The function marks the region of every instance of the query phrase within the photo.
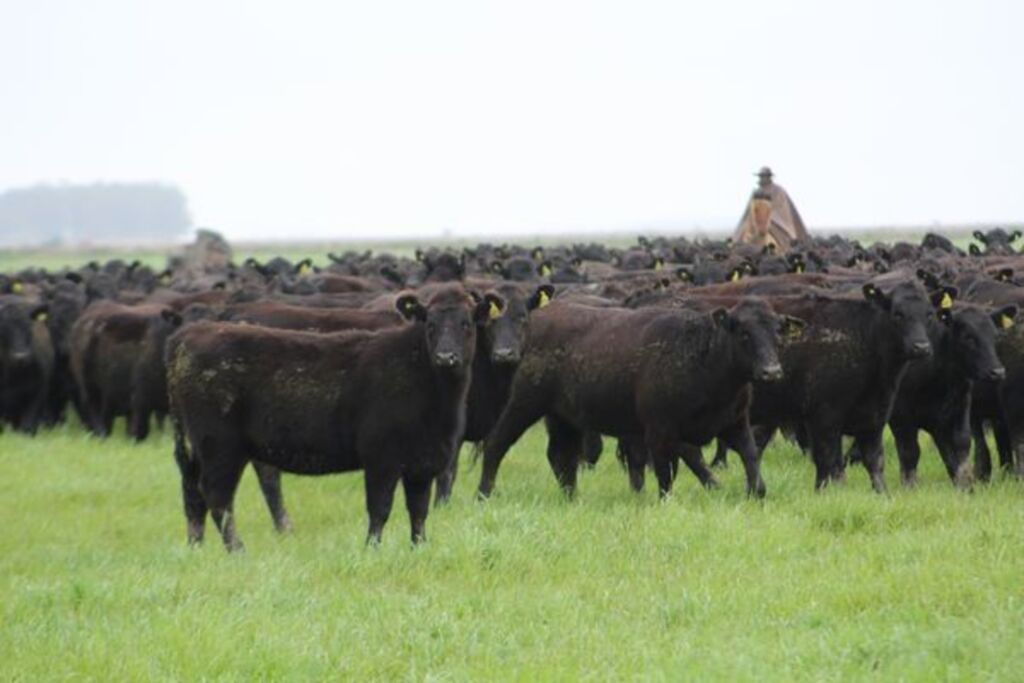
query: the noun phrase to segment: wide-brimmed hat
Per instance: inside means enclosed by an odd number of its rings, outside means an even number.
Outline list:
[[[764,166],[755,174],[758,176],[772,176],[773,174],[772,170],[768,166]]]

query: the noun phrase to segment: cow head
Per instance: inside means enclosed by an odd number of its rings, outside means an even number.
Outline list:
[[[782,378],[783,370],[778,357],[779,339],[798,335],[804,326],[804,321],[794,317],[776,315],[764,301],[756,299],[745,299],[730,310],[724,308],[713,311],[711,316],[715,324],[726,333],[739,352],[738,356],[745,365],[744,369],[754,381],[775,381]]]
[[[521,286],[509,285],[501,285],[482,297],[488,302],[488,323],[483,331],[491,362],[497,365],[515,365],[520,361],[525,340],[529,315],[532,310],[546,306],[553,296],[554,290],[553,285],[545,284],[531,290],[527,296]]]
[[[505,301],[495,294],[475,300],[459,285],[448,285],[435,290],[425,306],[413,293],[401,295],[396,300],[396,308],[403,317],[423,326],[429,358],[436,368],[457,370],[467,368],[472,362],[476,340],[476,327],[480,324],[487,324],[492,314],[492,305],[504,309]]]
[[[872,283],[866,283],[862,289],[865,299],[884,311],[893,327],[901,355],[907,359],[925,358],[932,353],[932,347],[927,333],[926,322],[933,313],[933,307],[919,284],[909,281],[898,284],[888,295]]]
[[[997,330],[1012,327],[1017,313],[1017,306],[1009,305],[989,313],[975,306],[959,306],[955,309],[951,308],[940,308],[938,314],[939,319],[948,330],[952,353],[955,360],[963,369],[965,374],[969,379],[977,381],[998,381],[1005,378],[1006,371],[997,354],[995,343]]]
[[[45,322],[48,314],[48,309],[46,305],[32,305],[21,302],[0,303],[0,363],[21,366],[31,362],[33,355],[34,324]]]

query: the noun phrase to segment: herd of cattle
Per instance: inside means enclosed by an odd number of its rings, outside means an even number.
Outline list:
[[[719,464],[731,449],[741,457],[749,495],[765,495],[759,460],[768,441],[780,430],[811,454],[817,488],[842,479],[848,462],[863,462],[875,490],[884,490],[882,433],[887,424],[894,434],[903,484],[915,484],[921,429],[930,435],[956,487],[991,478],[992,465],[984,430],[992,427],[1003,469],[1024,475],[1024,337],[1014,324],[1024,291],[1014,272],[1024,259],[1012,246],[1020,231],[977,232],[968,253],[940,235],[928,234],[921,243],[865,246],[842,237],[816,238],[784,254],[727,241],[642,238],[629,250],[589,244],[553,248],[483,245],[470,249],[417,251],[414,259],[367,252],[333,255],[325,268],[281,259],[197,270],[175,262],[164,272],[119,260],[55,272],[32,269],[0,276],[0,424],[28,432],[61,422],[72,409],[91,432],[105,437],[122,415],[131,437],[146,439],[152,419],[172,418],[189,542],[201,542],[209,511],[230,551],[241,547],[231,508],[244,465],[252,462],[276,528],[288,530],[279,472],[314,474],[364,470],[370,541],[379,540],[401,480],[415,542],[422,539],[433,487],[437,503],[450,497],[462,443],[477,444],[483,459],[479,496],[490,495],[504,454],[533,423],[545,420],[548,460],[560,487],[573,494],[579,467],[597,462],[604,436],[614,437],[632,489],[642,489],[646,468],[652,468],[662,495],[670,491],[680,459],[707,488],[718,484],[700,449],[717,438]],[[851,449],[843,454],[842,436],[853,436]]]

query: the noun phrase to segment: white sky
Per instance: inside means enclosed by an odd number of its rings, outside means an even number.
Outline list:
[[[46,181],[161,180],[177,183],[188,194],[195,221],[237,238],[435,236],[446,230],[463,235],[609,230],[660,226],[673,229],[731,227],[738,218],[760,165],[770,164],[812,227],[1022,220],[1024,208],[1024,2],[644,2],[430,0],[319,3],[101,0],[0,0],[0,189]]]

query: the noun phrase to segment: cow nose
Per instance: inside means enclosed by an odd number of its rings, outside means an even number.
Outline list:
[[[457,365],[458,357],[454,352],[437,352],[435,355],[435,362],[438,366],[445,367],[452,367]]]
[[[912,356],[916,358],[921,358],[930,355],[932,350],[930,342],[926,341],[918,341],[913,344],[911,348]]]
[[[992,381],[1002,381],[1006,376],[1006,371],[1004,367],[1000,366],[991,369],[986,375],[986,379]]]
[[[513,349],[507,348],[502,348],[498,349],[495,349],[493,353],[493,360],[498,363],[513,363],[519,361],[518,354]]]
[[[760,381],[775,381],[781,379],[783,375],[783,370],[781,365],[777,363],[776,363],[762,367],[756,375],[756,379]]]

